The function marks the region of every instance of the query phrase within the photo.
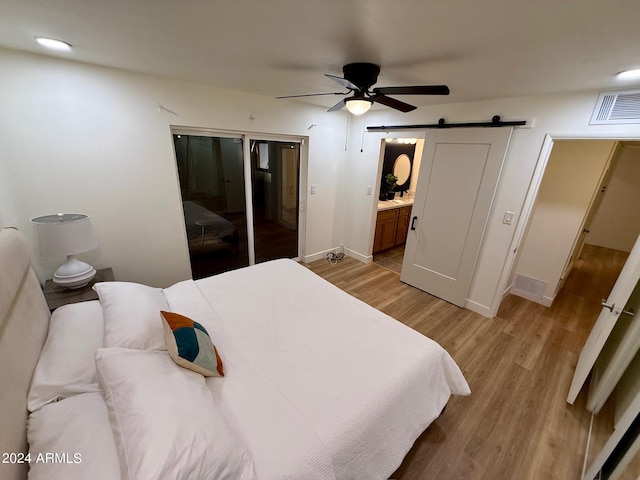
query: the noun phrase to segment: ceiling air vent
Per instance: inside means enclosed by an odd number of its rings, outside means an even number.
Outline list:
[[[640,123],[640,90],[633,90],[629,91],[622,91],[601,93],[598,99],[590,124],[594,125],[607,124],[627,124]]]

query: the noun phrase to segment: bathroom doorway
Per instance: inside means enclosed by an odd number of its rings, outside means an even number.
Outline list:
[[[373,262],[400,275],[402,267],[407,232],[410,226],[409,222],[411,209],[416,188],[424,144],[424,139],[412,137],[390,137],[382,139],[377,187],[378,202],[375,204],[376,212],[374,227],[375,231],[372,252]],[[386,177],[390,174],[397,178],[395,186],[389,185]],[[392,191],[393,195],[388,194]]]

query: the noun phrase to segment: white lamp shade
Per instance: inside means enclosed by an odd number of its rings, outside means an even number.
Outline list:
[[[40,255],[47,256],[73,255],[95,249],[98,245],[88,215],[82,214],[62,214],[48,215],[34,218],[30,221],[35,224],[37,229]]]
[[[366,113],[371,107],[372,101],[364,99],[351,98],[345,100],[347,109],[354,115],[360,115]]]

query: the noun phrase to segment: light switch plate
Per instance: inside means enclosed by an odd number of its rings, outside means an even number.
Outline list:
[[[503,219],[503,224],[510,225],[513,223],[514,215],[515,217],[515,212],[508,211],[506,212],[505,213]]]

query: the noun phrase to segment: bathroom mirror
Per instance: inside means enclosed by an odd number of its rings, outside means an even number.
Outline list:
[[[398,178],[396,186],[393,190],[396,192],[404,192],[408,190],[410,186],[412,175],[413,157],[414,157],[416,145],[403,143],[384,141],[384,152],[382,170],[380,180],[380,200],[386,200],[389,188],[385,181],[386,175],[392,174]]]
[[[393,166],[393,174],[398,178],[397,185],[404,185],[407,181],[411,173],[411,160],[407,154],[400,154],[396,159]]]

